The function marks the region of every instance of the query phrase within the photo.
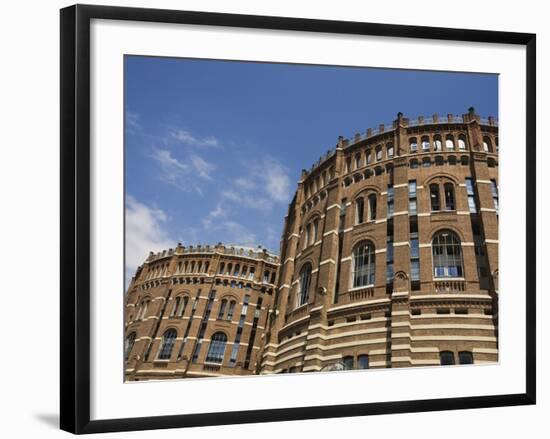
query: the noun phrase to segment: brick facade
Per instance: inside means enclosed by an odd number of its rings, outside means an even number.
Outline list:
[[[268,312],[271,306],[279,259],[264,250],[219,246],[185,247],[179,245],[173,249],[150,255],[146,262],[139,268],[131,282],[126,295],[125,336],[126,363],[125,376],[127,380],[137,380],[233,375],[247,375],[255,373],[260,341],[265,328]],[[215,333],[226,339],[220,346],[224,350],[213,355],[209,348]],[[169,336],[170,332],[175,336],[171,341]]]
[[[435,116],[410,120],[399,113],[395,121],[349,139],[339,138],[336,148],[318,160],[309,171],[304,170],[285,218],[279,258],[264,251],[222,246],[182,248],[151,255],[137,271],[126,294],[126,320],[127,354],[125,377],[130,380],[301,372],[355,368],[378,368],[438,365],[446,362],[479,364],[498,361],[498,124],[494,118],[483,119],[471,109],[461,116]],[[222,351],[209,348],[215,337],[222,337]],[[172,328],[173,342],[166,343],[165,337]],[[228,316],[229,302],[236,302],[232,315]],[[162,343],[173,348],[162,351]],[[369,263],[356,265],[360,259]]]
[[[348,140],[340,138],[336,149],[323,157],[308,171],[304,171],[287,215],[281,244],[280,269],[277,295],[262,354],[261,373],[301,372],[364,367],[379,368],[440,364],[442,356],[450,356],[455,363],[482,363],[498,361],[498,192],[498,158],[498,126],[494,118],[482,119],[471,110],[459,117],[451,115],[409,120],[400,113],[394,122]],[[445,240],[454,235],[459,242],[462,263],[458,273],[444,273],[445,269],[433,266],[434,238],[438,234]],[[358,287],[353,286],[354,251],[367,242],[374,256],[374,280]],[[300,303],[301,274],[309,270],[312,274],[305,304]],[[368,205],[370,197],[376,200],[376,209]],[[413,263],[417,268],[411,276]]]

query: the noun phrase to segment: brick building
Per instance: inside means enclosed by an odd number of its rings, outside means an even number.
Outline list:
[[[281,248],[277,295],[262,351],[261,373],[301,372],[340,369],[402,367],[421,365],[457,364],[494,362],[498,360],[498,132],[496,119],[481,119],[471,108],[466,115],[410,119],[399,114],[394,122],[349,139],[340,138],[335,151],[330,151],[308,171],[303,171],[285,221]]]
[[[302,175],[284,221],[279,258],[265,251],[221,246],[182,248],[151,255],[133,278],[126,297],[126,378],[131,380],[228,375],[239,375],[356,369],[498,362],[498,124],[494,118],[481,119],[471,107],[465,115],[409,119],[399,113],[395,121],[347,139],[340,137],[337,145]]]
[[[126,295],[125,336],[125,379],[134,381],[138,380],[251,374],[256,371],[259,342],[264,330],[274,291],[279,259],[265,250],[239,247],[229,247],[219,244],[215,246],[178,247],[155,254],[151,253],[143,265],[138,268],[130,284]]]

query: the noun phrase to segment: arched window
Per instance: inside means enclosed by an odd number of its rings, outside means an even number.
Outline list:
[[[387,146],[387,158],[390,159],[394,157],[394,148],[392,143],[388,143]]]
[[[356,201],[356,224],[362,224],[364,221],[364,199],[360,196]]]
[[[485,152],[492,152],[492,146],[491,141],[489,137],[485,136],[484,138],[483,136],[483,148]]]
[[[459,147],[459,150],[466,150],[466,138],[463,134],[459,135],[458,143]]]
[[[417,141],[416,137],[414,137],[409,139],[410,152],[416,152],[418,147],[417,142]]]
[[[176,316],[180,305],[181,297],[179,297],[179,296],[175,298],[173,307],[171,312],[171,316]]]
[[[434,138],[434,147],[435,151],[441,151],[442,149],[442,143],[441,136],[439,135],[435,135]]]
[[[355,169],[359,169],[361,166],[361,156],[360,154],[356,154],[355,157]]]
[[[349,159],[346,159],[346,173],[352,172],[351,171],[351,158],[347,158]]]
[[[251,267],[249,271],[249,279],[252,280],[254,279],[255,269],[254,267]]]
[[[134,345],[136,337],[136,333],[132,332],[126,337],[125,342],[125,360],[128,360],[129,357]]]
[[[225,299],[224,298],[221,302],[218,314],[217,319],[223,319],[223,317],[225,313],[225,309],[227,304],[227,300]]]
[[[236,276],[238,276],[240,272],[240,264],[236,264],[235,266],[233,275]]]
[[[247,266],[243,266],[243,268],[241,272],[241,277],[246,278],[247,276],[248,267]]]
[[[435,184],[430,184],[429,188],[430,190],[430,195],[431,211],[439,211],[440,209],[439,185],[434,183]]]
[[[141,304],[140,309],[137,315],[136,320],[141,320],[145,318],[147,311],[149,303],[149,301],[150,300],[146,299],[141,302]]]
[[[368,369],[369,367],[369,359],[368,355],[359,355],[358,358],[358,368],[361,369]]]
[[[472,352],[466,351],[462,351],[458,353],[459,359],[459,364],[472,364],[474,363],[473,359],[473,355]]]
[[[376,211],[377,207],[376,194],[370,194],[368,197],[368,217],[369,221],[372,221],[376,219]]]
[[[184,298],[183,296],[182,304],[180,309],[178,312],[178,317],[180,317],[184,315],[188,302],[189,299],[186,295]]]
[[[315,218],[313,222],[313,238],[312,242],[314,243],[317,241],[318,237],[319,222],[319,218]]]
[[[344,370],[352,370],[354,367],[354,360],[353,356],[346,356],[342,358],[342,362],[343,360]]]
[[[441,352],[440,353],[440,364],[443,365],[453,365],[455,364],[454,357],[454,353],[451,351],[443,351]]]
[[[233,317],[234,311],[236,304],[236,303],[233,299],[229,304],[229,306],[227,316],[227,320],[231,321]]]
[[[176,330],[171,328],[166,331],[163,336],[161,347],[159,353],[158,358],[164,360],[170,359],[175,342],[177,335]]]
[[[368,149],[366,153],[367,160],[367,164],[371,164],[372,162],[372,153],[371,149]]]
[[[212,336],[209,348],[206,359],[207,362],[219,363],[223,362],[224,355],[227,342],[227,336],[222,332],[217,332]]]
[[[232,270],[233,266],[232,262],[231,264],[230,262],[227,266],[226,276],[227,275],[231,275]]]
[[[304,237],[304,243],[303,248],[305,249],[309,244],[310,233],[311,226],[309,223],[306,227],[306,229]]]
[[[448,210],[455,210],[455,204],[454,185],[451,183],[445,183],[444,185],[445,205],[445,209]]]
[[[306,264],[301,270],[300,275],[299,287],[298,300],[298,306],[304,305],[308,302],[309,296],[309,289],[311,281],[311,273],[312,269],[310,264]]]
[[[428,136],[423,136],[421,139],[422,149],[423,151],[427,151],[430,149],[430,145],[429,138]]]
[[[434,272],[434,277],[439,278],[448,278],[463,277],[463,266],[461,246],[460,240],[455,233],[449,230],[444,230],[437,233],[434,237],[432,243],[433,266]]]
[[[452,135],[448,134],[446,137],[446,142],[445,140],[446,148],[446,149],[451,150],[453,150],[455,147],[454,142],[454,138]]]
[[[376,160],[378,161],[382,160],[382,146],[380,145],[379,144],[376,148]]]
[[[362,242],[353,250],[353,269],[352,274],[353,284],[353,288],[369,286],[373,285],[375,280],[375,258],[374,247],[370,241]]]

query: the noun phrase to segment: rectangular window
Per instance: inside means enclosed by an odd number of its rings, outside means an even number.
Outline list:
[[[394,190],[393,186],[388,186],[387,195],[387,217],[390,218],[393,216],[394,210]]]
[[[477,213],[477,205],[475,199],[475,195],[473,182],[472,178],[466,178],[466,188],[467,192],[469,209],[470,213]]]
[[[416,198],[409,200],[409,214],[412,215],[416,215],[417,213],[417,202]]]
[[[498,188],[495,180],[491,179],[491,186],[492,194],[494,205],[495,210],[497,215],[499,214],[498,199]]]

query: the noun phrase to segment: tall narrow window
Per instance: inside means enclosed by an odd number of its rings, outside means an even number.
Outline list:
[[[388,236],[387,240],[386,257],[386,282],[388,283],[392,282],[394,274],[393,266],[394,252],[393,240],[393,236]]]
[[[172,306],[171,316],[176,316],[180,305],[181,297],[176,297],[174,301],[173,308]]]
[[[440,353],[440,364],[443,365],[454,365],[455,363],[454,357],[454,353],[450,351],[443,351],[441,352]]]
[[[252,280],[254,279],[255,272],[255,268],[253,267],[251,267],[249,271],[249,279]]]
[[[462,151],[466,150],[466,137],[463,135],[459,135],[458,143],[459,147],[459,150],[463,150]]]
[[[309,223],[306,227],[306,229],[304,237],[304,245],[303,247],[304,249],[308,247],[309,243],[311,225]]]
[[[351,171],[351,158],[347,158],[349,159],[346,159],[346,173],[352,172]]]
[[[416,180],[410,180],[408,184],[409,207],[409,214],[412,215],[416,215],[417,213],[417,209]]]
[[[423,136],[421,140],[422,148],[423,151],[429,151],[430,147],[429,137],[427,136]]]
[[[189,299],[186,295],[184,298],[183,296],[182,304],[179,310],[178,311],[178,317],[180,317],[184,315]]]
[[[227,304],[227,300],[225,299],[224,298],[221,302],[218,314],[217,319],[223,319],[225,313],[225,309]]]
[[[387,144],[387,158],[390,159],[394,157],[394,148],[392,143],[388,143],[390,144]]]
[[[314,243],[317,241],[318,237],[319,222],[319,218],[316,218],[313,222],[313,238],[312,242]],[[273,283],[272,281],[271,283]]]
[[[483,148],[485,152],[492,152],[492,148],[491,141],[489,137],[483,137]]]
[[[369,240],[358,245],[353,252],[353,270],[352,274],[353,284],[353,288],[369,286],[374,285],[375,279],[375,258],[374,247]]]
[[[217,332],[212,336],[206,359],[207,362],[218,363],[222,363],[224,355],[227,342],[227,336],[222,332]]]
[[[308,302],[309,296],[309,289],[311,281],[311,264],[306,264],[302,269],[300,273],[299,289],[298,300],[298,306],[304,305]]]
[[[382,160],[382,148],[379,144],[376,148],[376,160],[378,161]]]
[[[459,364],[472,364],[474,363],[473,359],[473,355],[472,352],[466,351],[462,351],[458,353],[459,359]]]
[[[419,246],[418,233],[411,233],[410,238],[410,242],[411,276],[411,281],[420,281],[420,275],[419,252]]]
[[[229,304],[229,306],[227,316],[227,320],[230,321],[231,321],[233,317],[234,311],[236,304],[236,302],[232,300]]]
[[[372,152],[369,148],[366,153],[367,160],[367,164],[371,164],[372,162]]]
[[[434,147],[435,151],[441,151],[442,149],[442,143],[441,136],[439,135],[435,135],[434,138]]]
[[[430,184],[429,189],[430,187],[430,195],[431,211],[439,211],[440,209],[439,189],[439,185],[437,184]]]
[[[220,265],[219,270],[219,274],[223,274],[224,272],[225,264],[222,262]]]
[[[416,152],[418,147],[417,140],[416,138],[412,138],[408,140],[410,141],[409,142],[410,152]]]
[[[495,180],[491,178],[491,186],[493,202],[494,202],[494,206],[497,216],[499,213],[499,203],[498,188]]]
[[[125,342],[125,360],[129,360],[128,359],[135,343],[136,336],[136,332],[132,332],[126,337]]]
[[[445,206],[446,210],[455,210],[455,202],[454,189],[454,185],[451,183],[445,183],[444,186],[445,202]]]
[[[369,359],[368,355],[359,355],[358,358],[358,368],[361,369],[368,369],[369,367]]]
[[[362,224],[364,221],[364,199],[361,197],[356,200],[356,224]]]
[[[236,278],[239,275],[240,271],[240,264],[236,264],[234,270],[233,274]]]
[[[177,333],[175,329],[168,329],[164,334],[162,340],[161,348],[159,352],[158,359],[165,360],[170,359],[171,355],[176,339]]]
[[[393,217],[394,209],[394,190],[393,186],[388,186],[387,193],[387,218],[389,218]]]
[[[463,266],[461,246],[460,240],[455,233],[449,230],[444,230],[435,235],[432,242],[433,265],[434,271],[434,277],[439,278],[446,278],[463,277]]]
[[[357,169],[361,168],[361,156],[360,154],[356,154],[355,157],[355,169]]]
[[[469,209],[470,213],[477,213],[477,205],[475,199],[475,194],[474,189],[473,182],[472,178],[468,177],[466,179],[466,188],[468,200]]]
[[[446,136],[445,145],[446,143],[446,149],[450,150],[454,150],[455,147],[454,142],[454,137],[450,134]]]
[[[371,221],[376,219],[376,207],[377,209],[376,202],[376,194],[370,194],[368,197],[368,219]]]

